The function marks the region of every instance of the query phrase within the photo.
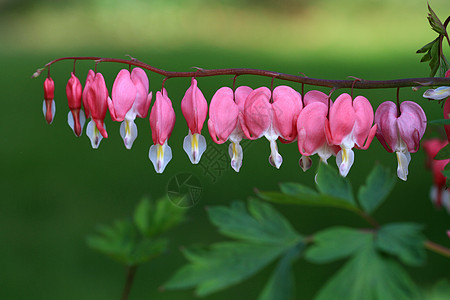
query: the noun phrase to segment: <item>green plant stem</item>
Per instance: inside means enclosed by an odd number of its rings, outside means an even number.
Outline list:
[[[367,221],[374,229],[378,229],[380,226],[378,222],[372,217],[365,212],[359,209],[357,212],[357,214]]]
[[[424,242],[425,248],[427,248],[429,250],[447,257],[450,258],[450,249],[438,244],[428,240]]]
[[[122,300],[127,300],[129,296],[134,278],[137,269],[137,265],[127,266],[127,271],[126,280],[122,295]]]

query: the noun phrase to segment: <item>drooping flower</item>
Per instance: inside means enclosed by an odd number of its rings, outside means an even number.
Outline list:
[[[242,129],[246,137],[250,139],[257,139],[264,135],[270,142],[271,153],[269,157],[269,162],[278,169],[282,162],[282,157],[278,152],[276,140],[280,137],[289,142],[294,141],[297,136],[297,118],[302,108],[301,95],[289,86],[279,86],[274,89],[272,94],[270,90],[265,87],[261,87],[252,91],[248,96],[245,102],[244,109]]]
[[[172,157],[172,152],[170,147],[168,144],[168,140],[174,127],[175,121],[175,113],[170,100],[167,95],[167,91],[163,88],[162,92],[156,92],[156,99],[151,110],[149,120],[152,133],[152,137],[154,144],[150,147],[149,154],[149,158],[152,162],[156,172],[158,173],[162,173]]]
[[[49,77],[48,76],[44,82],[44,94],[43,109],[43,113],[46,120],[48,124],[51,124],[53,121],[56,109],[55,105],[54,96],[54,81]]]
[[[431,169],[433,176],[433,180],[434,184],[430,191],[430,197],[434,205],[439,208],[443,206],[445,207],[450,214],[450,191],[446,187],[446,177],[442,173],[445,167],[450,161],[450,159],[443,160],[439,160],[433,159],[439,151],[448,144],[448,140],[444,141],[434,138],[423,142],[423,147],[427,155],[427,166]]]
[[[308,157],[317,153],[319,156],[321,161],[327,164],[327,160],[330,156],[335,155],[340,150],[339,146],[333,145],[329,145],[326,138],[325,129],[325,120],[327,119],[328,111],[328,96],[322,92],[313,90],[306,93],[304,97],[304,101],[305,106],[300,113],[297,122],[298,139],[297,137],[299,151],[302,155],[299,162],[301,167],[305,172],[312,164],[312,160]],[[329,104],[332,105],[331,99]]]
[[[383,146],[389,152],[396,152],[398,163],[397,174],[399,178],[405,181],[407,180],[408,168],[411,158],[410,153],[415,153],[419,148],[421,139],[425,132],[427,119],[423,109],[417,103],[409,101],[402,102],[399,109],[400,113],[399,116],[397,106],[394,102],[386,101],[381,104],[377,109],[375,115],[375,122],[377,126],[376,136]]]
[[[107,110],[107,99],[109,95],[104,79],[103,75],[100,73],[96,73],[95,76],[90,83],[86,85],[83,94],[85,97],[86,104],[85,108],[89,113],[91,120],[87,126],[86,133],[91,140],[91,144],[94,149],[97,149],[101,140],[108,137],[105,127],[104,120]]]
[[[193,164],[197,164],[199,162],[202,155],[206,149],[206,140],[201,134],[203,124],[207,117],[208,105],[206,100],[200,89],[197,86],[197,80],[192,77],[191,85],[186,92],[181,102],[181,109],[189,129],[188,134],[184,139],[183,144],[183,148],[187,154],[190,160]]]
[[[242,148],[239,143],[245,136],[242,131],[240,118],[242,118],[245,100],[252,90],[250,87],[242,86],[237,88],[235,92],[230,88],[226,87],[220,88],[213,96],[210,104],[209,113],[208,128],[212,139],[216,144],[221,144],[230,139],[229,152],[228,150],[231,160],[231,166],[237,173],[242,165],[243,155]]]
[[[352,148],[355,146],[360,149],[367,149],[372,141],[376,131],[377,126],[376,124],[371,128],[374,116],[372,107],[369,101],[364,96],[357,96],[353,101],[349,94],[344,93],[339,96],[330,108],[329,118],[325,120],[325,128],[327,140],[330,145],[338,145],[342,149],[337,153],[336,160],[341,176],[345,177],[348,173],[354,161],[354,155]]]
[[[82,101],[85,112],[85,117],[88,118],[90,117],[90,114],[87,101],[87,95],[88,87],[93,81],[95,77],[95,72],[91,69],[90,69],[86,78],[86,80],[82,95]]]
[[[108,97],[108,105],[112,120],[121,122],[120,131],[124,144],[127,149],[131,149],[133,143],[137,136],[137,127],[134,122],[134,121],[137,116],[143,118],[147,116],[152,97],[152,93],[149,94],[149,83],[148,78],[144,70],[140,68],[134,68],[131,73],[127,69],[122,69],[117,76],[113,85],[112,94],[112,99]]]
[[[80,81],[72,71],[71,76],[66,86],[66,93],[68,100],[68,105],[70,110],[68,114],[68,123],[71,128],[76,136],[81,136],[84,124],[85,124],[85,113],[81,110],[82,96],[82,87]]]

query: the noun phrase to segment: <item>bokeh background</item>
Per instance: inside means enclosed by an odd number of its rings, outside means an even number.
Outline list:
[[[279,182],[294,181],[313,186],[317,158],[310,172],[303,173],[298,165],[299,153],[295,144],[278,146],[285,161],[278,171],[268,164],[269,144],[263,139],[247,144],[244,154],[244,165],[238,175],[226,164],[219,167],[206,159],[198,166],[191,165],[182,148],[182,141],[188,130],[178,105],[190,83],[188,79],[171,79],[165,83],[177,113],[177,121],[169,144],[174,152],[173,159],[162,175],[156,174],[147,155],[152,141],[148,120],[137,119],[139,135],[131,151],[126,150],[119,135],[119,124],[114,124],[107,115],[106,123],[110,137],[102,142],[98,150],[93,150],[86,135],[76,139],[66,122],[68,107],[64,89],[72,69],[72,62],[61,62],[51,68],[55,84],[56,116],[52,125],[47,125],[42,114],[43,86],[44,76],[31,80],[33,72],[52,59],[63,56],[97,56],[123,58],[126,54],[166,70],[187,71],[192,67],[213,68],[248,67],[329,79],[346,79],[351,76],[377,80],[428,76],[429,69],[414,52],[435,37],[426,20],[427,6],[424,0],[343,0],[229,1],[183,0],[125,1],[91,0],[0,0],[0,66],[1,108],[0,239],[0,299],[119,299],[123,285],[124,271],[121,266],[86,247],[86,236],[94,232],[95,226],[129,216],[142,196],[157,198],[166,194],[168,181],[179,172],[189,172],[200,180],[202,193],[199,203],[188,210],[188,221],[170,233],[172,250],[138,270],[130,299],[194,299],[193,290],[159,292],[158,288],[185,262],[178,249],[183,245],[211,243],[222,239],[207,219],[204,206],[225,205],[236,199],[244,200],[254,194],[254,189],[277,190]],[[425,233],[431,240],[450,246],[445,232],[450,226],[448,213],[434,209],[430,202],[431,173],[425,169],[424,152],[413,154],[407,183],[398,180],[391,198],[374,215],[380,222],[401,221],[418,221],[426,226]],[[363,222],[349,213],[328,209],[276,206],[301,233],[309,234],[333,224],[365,227]],[[309,300],[341,263],[318,266],[300,261],[296,265],[297,295]],[[374,164],[379,163],[396,169],[395,155],[388,154],[375,139],[369,150],[355,152],[355,163],[349,175],[355,189],[362,183]],[[437,280],[449,276],[450,262],[430,252],[428,266],[408,269],[416,282],[428,288]],[[272,265],[263,272],[228,290],[205,299],[255,299],[267,281]],[[422,90],[401,89],[401,100],[412,100],[421,103],[429,119],[441,118],[440,105],[421,99]],[[219,87],[232,85],[232,76],[199,79],[199,85],[208,101]],[[395,90],[356,90],[354,95],[365,95],[376,108],[382,101],[395,99]],[[121,64],[100,64],[98,70],[104,74],[109,90]],[[449,0],[431,0],[430,4],[442,20],[450,14]],[[238,77],[238,84],[247,84],[254,88],[270,84],[270,78]],[[205,126],[203,132],[209,141],[205,157],[227,153],[227,146],[214,147]],[[78,62],[77,73],[83,83],[93,62]],[[162,76],[149,74],[151,90],[155,92],[161,88]],[[430,126],[426,137],[439,136],[443,133]],[[275,80],[275,85],[286,84],[300,90],[300,85]]]

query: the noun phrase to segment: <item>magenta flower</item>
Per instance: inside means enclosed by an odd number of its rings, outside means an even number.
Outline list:
[[[85,117],[88,118],[90,117],[90,114],[87,102],[87,94],[88,88],[87,88],[93,81],[95,77],[95,72],[91,69],[90,69],[86,78],[86,80],[82,95],[82,101],[85,112]]]
[[[302,155],[299,164],[305,172],[310,167],[312,163],[309,157],[317,153],[319,156],[321,161],[327,164],[327,160],[330,156],[335,155],[341,149],[337,146],[328,144],[327,141],[325,131],[325,123],[327,119],[328,111],[328,96],[322,92],[313,90],[306,93],[304,97],[304,102],[305,106],[299,115],[297,122],[298,139],[297,137],[299,151]],[[329,105],[332,105],[331,100]]]
[[[167,91],[163,88],[162,92],[157,92],[155,101],[152,108],[149,119],[152,132],[152,137],[154,144],[150,147],[149,154],[149,158],[152,162],[157,173],[162,173],[172,157],[172,152],[170,147],[167,142],[173,130],[175,122],[175,113],[170,100],[167,95]]]
[[[344,93],[339,96],[330,108],[329,118],[325,120],[325,128],[327,140],[330,145],[338,145],[342,149],[337,153],[336,160],[341,176],[345,177],[348,173],[354,161],[354,155],[352,148],[355,146],[360,149],[367,149],[372,141],[376,131],[377,125],[372,126],[374,116],[372,107],[370,103],[365,97],[359,96],[353,100],[349,94]]]
[[[221,88],[213,95],[210,105],[209,113],[208,128],[212,139],[216,144],[221,144],[230,139],[229,149],[229,153],[231,160],[231,166],[237,173],[242,165],[243,155],[242,148],[239,143],[245,137],[242,130],[240,118],[242,118],[245,100],[252,90],[250,87],[242,86],[237,88],[235,92],[230,88],[226,87]]]
[[[197,85],[197,80],[192,77],[191,85],[186,92],[181,102],[181,109],[187,123],[189,129],[188,134],[185,138],[183,144],[183,148],[193,164],[197,164],[199,162],[202,155],[206,149],[206,140],[201,134],[202,127],[207,115],[208,107],[207,101]]]
[[[96,73],[94,78],[90,82],[86,84],[84,92],[86,104],[85,108],[89,113],[91,120],[88,124],[86,131],[86,133],[91,140],[91,144],[94,149],[97,149],[103,137],[107,138],[108,136],[105,128],[104,119],[106,115],[107,109],[108,90],[107,90],[103,75],[100,73]]]
[[[49,77],[48,76],[44,82],[44,94],[43,109],[43,113],[46,120],[48,124],[51,124],[53,121],[56,109],[55,107],[54,96],[54,81]]]
[[[282,162],[282,157],[278,152],[276,140],[280,137],[291,143],[297,136],[297,129],[296,124],[298,116],[302,108],[301,95],[289,86],[278,86],[273,91],[273,102],[271,91],[265,87],[261,87],[252,91],[248,96],[245,102],[244,109],[242,129],[246,137],[250,139],[257,139],[264,135],[270,142],[271,153],[269,157],[269,162],[278,169]]]
[[[149,82],[145,71],[140,68],[134,68],[131,73],[127,69],[122,69],[117,76],[114,83],[112,91],[112,99],[108,97],[108,105],[112,120],[121,122],[120,131],[124,144],[127,149],[131,149],[133,143],[137,136],[137,127],[134,122],[134,121],[137,116],[143,118],[147,116],[152,97],[152,93],[149,94]]]
[[[66,86],[66,93],[68,100],[68,105],[70,110],[68,114],[68,123],[71,128],[76,136],[81,136],[84,124],[85,124],[85,113],[81,110],[82,96],[82,87],[80,81],[72,71],[71,76]]]
[[[417,103],[409,101],[402,102],[400,106],[400,115],[398,115],[398,110],[396,104],[390,101],[386,101],[381,104],[376,111],[375,116],[375,122],[377,126],[376,136],[383,146],[389,152],[396,152],[398,163],[397,174],[399,178],[405,181],[407,180],[408,168],[411,158],[410,153],[416,153],[420,145],[420,140],[425,132],[427,119],[423,110]]]

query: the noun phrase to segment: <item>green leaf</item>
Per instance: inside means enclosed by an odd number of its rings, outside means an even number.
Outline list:
[[[372,243],[369,243],[364,247],[331,278],[319,292],[315,299],[318,300],[343,299],[350,300],[377,300],[381,299],[386,300],[409,300],[418,298],[418,289],[404,270],[398,263],[388,257],[384,257],[375,251]]]
[[[413,266],[420,266],[424,264],[426,259],[426,253],[424,245],[425,239],[421,232],[423,228],[420,224],[412,223],[392,223],[381,227],[378,232],[375,241],[376,247],[384,252],[398,257],[405,264]]]
[[[314,263],[325,263],[330,262],[344,258],[356,253],[366,246],[373,238],[373,234],[346,227],[333,227],[322,231],[314,235],[314,244],[308,248],[305,254],[305,259]]]
[[[292,265],[295,260],[297,260],[300,254],[303,250],[306,245],[302,242],[288,250],[278,263],[276,268],[268,282],[264,288],[258,299],[259,300],[286,300],[293,299],[295,282],[294,277],[292,273]]]
[[[321,163],[319,166],[317,177],[317,186],[320,193],[342,199],[346,201],[354,206],[356,206],[355,200],[354,200],[352,188],[348,179],[341,176],[333,168],[328,165]]]
[[[313,206],[334,207],[344,209],[351,211],[358,211],[358,208],[347,201],[342,199],[326,195],[318,195],[298,194],[294,196],[284,194],[276,192],[259,192],[258,196],[267,201],[280,204],[286,204],[308,206]]]
[[[134,213],[134,222],[142,234],[148,237],[152,237],[167,231],[183,221],[186,210],[177,206],[173,205],[167,197],[163,197],[154,203],[145,198],[141,200]]]
[[[286,183],[280,183],[280,189],[284,194],[303,197],[310,196],[314,197],[318,195],[317,191],[311,188],[297,183],[288,182]]]
[[[396,177],[389,169],[384,167],[380,165],[376,165],[368,176],[366,180],[366,184],[360,187],[358,193],[358,199],[360,204],[366,213],[371,214],[386,198],[392,190],[396,182]]]
[[[448,300],[450,293],[450,283],[447,279],[443,279],[439,281],[433,286],[433,287],[431,291],[428,292],[425,299],[430,300]]]
[[[287,249],[275,244],[255,244],[239,242],[224,242],[212,245],[209,251],[192,251],[184,248],[183,253],[190,263],[177,271],[164,286],[167,289],[172,289],[187,288],[197,286],[196,293],[199,296],[205,296],[225,288],[231,285],[236,284],[251,276],[266,266],[284,252]]]
[[[439,37],[434,40],[430,42],[415,52],[418,54],[421,53],[425,53],[429,51],[432,47],[435,42],[438,41],[439,41]]]
[[[292,245],[298,242],[300,236],[292,227],[286,219],[269,204],[255,199],[249,199],[248,211],[243,202],[233,202],[230,208],[222,206],[212,207],[208,209],[208,214],[212,223],[218,227],[220,232],[225,235],[230,237],[257,243],[273,244],[288,245]]]
[[[440,35],[444,35],[446,34],[446,30],[445,27],[435,13],[431,8],[429,4],[428,3],[428,7],[429,13],[427,18],[433,30],[440,34]]]
[[[431,60],[432,59],[430,51],[428,51],[422,58],[420,61],[421,62],[426,62]]]
[[[447,144],[446,146],[442,148],[434,158],[436,160],[442,160],[449,159],[450,157],[450,144]]]
[[[432,77],[435,75],[438,69],[440,64],[439,49],[439,43],[434,43],[431,49],[430,50],[431,59],[429,62],[429,64],[431,71],[429,76]]]
[[[437,119],[439,120],[434,120],[428,121],[428,124],[433,125],[450,125],[450,119]]]

